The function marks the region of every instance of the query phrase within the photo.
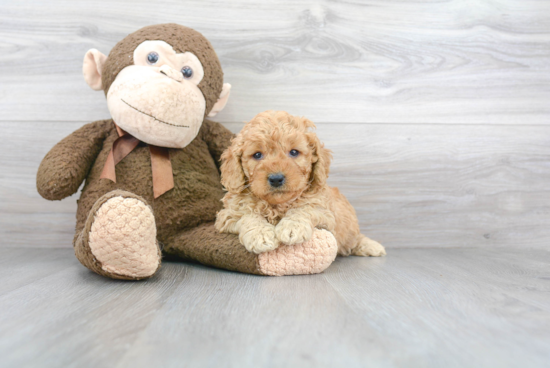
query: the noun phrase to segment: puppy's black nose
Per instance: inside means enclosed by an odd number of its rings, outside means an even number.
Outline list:
[[[282,173],[279,173],[275,174],[270,174],[268,177],[268,179],[270,186],[277,188],[283,185],[285,181],[285,177]]]

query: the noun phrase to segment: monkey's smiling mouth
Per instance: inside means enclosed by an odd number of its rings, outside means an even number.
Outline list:
[[[166,122],[161,120],[150,114],[144,112],[131,105],[127,102],[121,98],[122,99],[120,100],[133,109],[141,113],[154,119],[155,120],[164,124],[176,127],[185,128],[189,128],[189,126],[182,125],[178,125]]]

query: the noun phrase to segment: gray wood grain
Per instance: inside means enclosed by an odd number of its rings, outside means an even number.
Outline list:
[[[146,25],[170,22],[177,22],[197,29],[210,39],[218,53],[225,71],[225,79],[234,86],[228,108],[218,118],[224,122],[241,122],[266,109],[284,109],[294,114],[305,115],[319,122],[537,124],[548,124],[550,92],[550,2],[529,0],[470,1],[392,0],[341,1],[289,0],[262,2],[246,0],[229,1],[133,1],[131,6],[120,0],[62,0],[42,1],[2,1],[0,15],[0,121],[92,121],[109,116],[103,94],[91,91],[82,80],[81,67],[84,54],[89,48],[97,48],[106,54],[124,36]]]
[[[327,279],[354,308],[355,313],[360,314],[379,330],[400,339],[397,345],[406,346],[406,351],[415,357],[407,361],[406,366],[421,366],[420,361],[428,360],[433,366],[481,366],[494,367],[535,366],[550,356],[547,339],[532,339],[545,334],[550,324],[548,303],[549,291],[547,283],[534,277],[525,277],[522,283],[515,280],[515,272],[510,272],[509,265],[495,264],[493,257],[497,254],[513,265],[519,258],[524,265],[517,268],[529,274],[545,275],[549,272],[536,267],[539,260],[548,266],[548,252],[531,254],[528,260],[518,252],[487,250],[427,249],[420,253],[415,250],[400,250],[374,267],[357,258],[335,265],[337,273],[326,273]],[[513,357],[520,350],[526,355],[521,365]],[[392,280],[386,284],[388,271],[392,273]],[[392,262],[391,272],[384,262]],[[433,347],[426,352],[425,346]],[[403,309],[397,312],[396,305]],[[539,302],[532,301],[540,296]],[[409,363],[419,359],[417,364]],[[355,271],[350,275],[350,268]]]
[[[103,279],[98,275],[92,273],[79,264],[71,250],[47,250],[63,259],[64,267],[59,267],[58,272],[39,278],[29,284],[22,286],[15,276],[7,280],[13,290],[0,296],[0,348],[2,352],[1,367],[48,366],[80,367],[113,366],[109,362],[118,359],[133,342],[175,289],[174,285],[182,282],[186,272],[186,267],[169,267],[161,271],[158,278],[142,283],[129,283]],[[36,262],[43,262],[44,250],[33,250],[26,251],[26,257],[3,266],[12,272],[18,271],[25,278],[25,272],[32,272]],[[2,250],[2,256],[8,255],[15,250]]]
[[[106,279],[92,273],[78,263],[69,249],[38,250],[0,249],[3,273],[35,274],[23,284],[16,277],[2,278],[8,289],[0,295],[0,366],[5,367],[95,367],[100,366],[123,367],[263,367],[335,367],[546,367],[550,357],[550,268],[550,253],[546,250],[486,249],[392,249],[385,258],[341,257],[321,275],[274,278],[246,275],[190,264],[165,262],[159,274],[147,282],[123,282]],[[48,271],[60,265],[59,260],[66,264],[55,273]]]
[[[53,274],[64,271],[68,268],[74,266],[74,262],[70,258],[70,252],[59,252],[48,249],[36,249],[31,252],[27,249],[23,248],[10,249],[1,253],[0,266],[0,295],[3,295],[11,291],[48,277]]]
[[[329,184],[339,187],[355,207],[364,233],[390,247],[459,247],[468,246],[534,248],[548,248],[550,237],[549,217],[550,209],[550,128],[543,126],[490,126],[379,124],[318,124],[318,135],[334,153]],[[0,123],[0,129],[12,138],[0,146],[0,199],[0,246],[45,247],[70,247],[73,235],[77,195],[59,202],[49,202],[39,197],[35,187],[35,175],[41,159],[55,143],[81,125],[77,123]],[[242,124],[227,124],[232,131],[238,131]]]

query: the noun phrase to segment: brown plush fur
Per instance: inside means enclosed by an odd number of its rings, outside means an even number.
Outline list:
[[[120,71],[126,67],[134,64],[133,55],[134,51],[138,45],[145,41],[162,40],[170,44],[177,53],[191,52],[197,56],[203,66],[204,72],[204,77],[198,86],[205,98],[206,102],[206,107],[205,116],[207,116],[220,95],[223,85],[223,72],[218,58],[210,42],[200,33],[190,28],[173,23],[154,25],[145,27],[129,35],[119,42],[110,52],[104,67],[102,75],[102,80],[106,96],[110,86]]]
[[[193,142],[183,149],[170,149],[174,178],[174,188],[157,199],[153,199],[153,193],[150,154],[147,145],[140,145],[116,166],[117,183],[99,178],[113,142],[118,137],[113,120],[104,120],[85,125],[61,141],[46,155],[39,168],[37,176],[37,189],[45,199],[60,200],[75,193],[84,179],[86,180],[78,205],[75,244],[83,229],[91,209],[99,198],[113,190],[125,190],[142,197],[153,209],[157,227],[158,240],[164,247],[164,252],[218,267],[259,274],[256,257],[244,249],[235,235],[218,233],[213,225],[216,213],[222,206],[220,200],[223,196],[218,165],[221,154],[234,135],[220,124],[205,120],[198,135]],[[91,260],[82,258],[84,264],[98,273],[97,269],[90,267]],[[76,247],[77,255],[89,252]]]
[[[220,201],[223,195],[218,164],[222,153],[229,145],[233,135],[220,124],[195,116],[201,125],[197,136],[184,148],[168,149],[172,168],[174,187],[159,197],[154,199],[150,149],[143,141],[115,166],[116,182],[100,177],[108,156],[118,135],[115,123],[110,119],[87,124],[58,143],[44,158],[37,172],[37,189],[45,199],[60,200],[75,193],[85,180],[78,204],[76,230],[74,241],[75,253],[81,263],[101,275],[122,279],[137,279],[150,277],[160,265],[157,251],[159,244],[165,253],[200,262],[211,266],[255,274],[296,274],[320,272],[330,264],[335,242],[331,234],[320,236],[322,242],[305,247],[289,247],[283,252],[267,253],[259,256],[247,251],[234,234],[220,234],[214,227],[215,214],[222,206]],[[128,36],[116,45],[100,69],[86,57],[84,65],[84,74],[91,70],[94,77],[86,79],[95,90],[100,83],[92,79],[101,75],[103,87],[106,94],[120,71],[133,63],[133,54],[135,47],[147,40],[161,40],[169,43],[177,53],[190,51],[198,57],[204,69],[204,77],[198,85],[204,96],[206,105],[205,117],[215,104],[222,90],[223,74],[217,57],[209,42],[199,32],[174,24],[163,24],[144,28]],[[320,257],[328,262],[299,262],[311,256],[312,250],[326,253]],[[151,235],[154,229],[152,217],[156,226],[156,237],[141,236],[139,241],[134,241],[127,233]],[[143,217],[129,210],[133,206]],[[93,249],[100,250],[101,258],[94,253]],[[109,206],[117,202],[116,209]]]
[[[280,244],[295,244],[309,240],[315,227],[323,228],[332,232],[337,239],[339,255],[370,255],[377,256],[385,254],[384,247],[361,234],[355,210],[337,188],[331,188],[326,184],[331,158],[331,154],[310,129],[316,127],[310,120],[293,116],[285,112],[268,111],[258,115],[247,124],[222,156],[222,183],[228,191],[223,200],[225,208],[218,214],[216,226],[220,231],[239,234],[241,241],[250,250],[258,253],[274,249]],[[269,184],[268,175],[283,173],[286,181],[283,186],[276,188]],[[295,157],[290,155],[290,150],[296,150],[300,153]],[[262,153],[262,158],[258,159],[253,156],[257,152]]]
[[[218,267],[233,269],[251,273],[260,273],[256,257],[243,249],[235,235],[218,234],[213,225],[216,213],[221,207],[222,190],[218,164],[221,154],[229,145],[233,134],[219,124],[205,119],[196,138],[183,149],[169,149],[175,187],[155,200],[153,192],[150,150],[143,142],[116,166],[116,183],[100,177],[113,143],[118,137],[114,122],[110,119],[85,125],[58,143],[44,158],[37,173],[37,189],[45,199],[60,200],[75,193],[85,179],[85,184],[78,203],[75,243],[75,253],[83,264],[97,273],[114,278],[133,278],[106,273],[89,249],[88,237],[93,218],[90,211],[100,205],[101,199],[123,192],[128,196],[137,196],[152,208],[157,228],[157,238],[166,253],[174,254]],[[147,40],[162,40],[168,42],[178,54],[189,51],[198,57],[204,69],[204,77],[198,86],[203,93],[206,103],[205,116],[209,113],[221,92],[223,83],[223,73],[217,56],[208,40],[195,30],[175,24],[162,24],[143,28],[126,37],[113,48],[104,65],[101,75],[105,94],[121,70],[134,63],[133,52],[138,45]]]

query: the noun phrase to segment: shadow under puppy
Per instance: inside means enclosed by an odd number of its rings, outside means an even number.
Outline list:
[[[315,128],[315,124],[306,118],[293,116],[284,111],[266,111],[255,116],[232,141],[231,146],[222,154],[221,183],[228,191],[223,198],[224,208],[217,214],[216,228],[221,232],[239,234],[240,242],[251,252],[260,253],[276,249],[280,244],[293,245],[310,240],[316,228],[329,230],[335,237],[338,244],[338,255],[381,256],[386,254],[383,246],[361,234],[355,210],[338,189],[329,187],[326,183],[332,156],[311,129]]]

